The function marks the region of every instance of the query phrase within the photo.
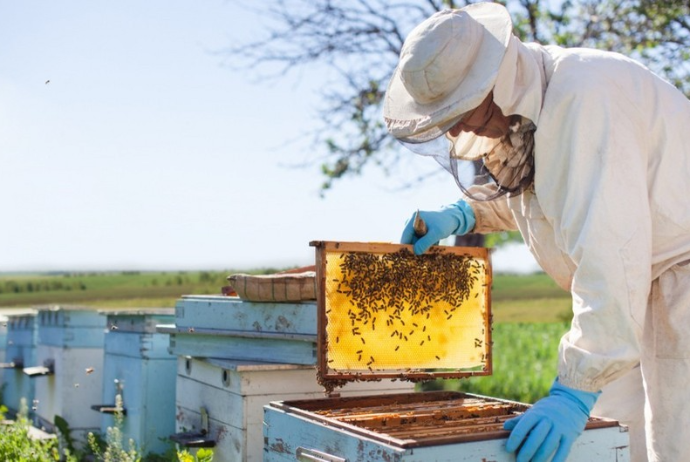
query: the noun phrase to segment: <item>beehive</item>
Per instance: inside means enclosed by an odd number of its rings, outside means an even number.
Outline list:
[[[328,390],[357,380],[401,379],[414,381],[441,378],[491,374],[491,268],[487,249],[434,247],[427,255],[413,256],[411,246],[313,241],[317,258],[318,355],[319,381]],[[264,462],[296,460],[391,462],[450,462],[487,460],[505,462],[515,460],[515,455],[505,452],[505,441],[509,433],[503,430],[503,422],[526,410],[528,405],[493,398],[454,392],[423,392],[402,394],[273,402],[264,408]],[[590,419],[587,429],[574,444],[569,461],[629,461],[627,429],[616,422],[602,419]]]
[[[479,461],[510,462],[515,460],[515,455],[505,451],[505,442],[509,433],[502,428],[504,421],[525,410],[527,405],[493,398],[454,392],[427,392],[380,396],[276,402],[264,408],[264,462],[279,462],[291,460],[314,460],[336,462],[360,461],[375,462],[472,462]],[[575,442],[568,458],[571,462],[610,461],[621,462],[629,461],[629,438],[626,428],[611,420],[591,418],[585,431]]]
[[[167,335],[157,332],[156,327],[159,323],[170,322],[173,318],[173,310],[162,308],[130,309],[119,312],[113,311],[104,311],[100,313],[107,318],[107,329],[104,340],[103,382],[101,400],[91,405],[92,409],[102,413],[100,431],[105,436],[109,427],[115,426],[116,394],[122,398],[121,412],[125,413],[121,429],[124,441],[133,440],[143,453],[164,453],[170,446],[166,439],[175,430],[175,389],[177,366],[177,357],[169,353]]]
[[[86,434],[91,431],[97,432],[100,428],[100,415],[90,410],[91,405],[101,402],[103,367],[103,354],[106,319],[96,311],[88,307],[74,306],[52,306],[38,308],[38,340],[36,352],[36,363],[24,368],[24,373],[35,380],[35,399],[30,405],[35,412],[37,424],[49,431],[55,431],[56,415],[66,420],[76,441],[81,444],[85,444]]]
[[[8,315],[7,349],[6,347],[5,361],[7,368],[4,372],[3,377],[4,388],[3,393],[4,403],[13,414],[19,411],[21,399],[25,399],[29,408],[34,400],[35,386],[35,381],[24,374],[22,369],[27,365],[34,365],[36,361],[37,327],[36,312],[32,310]]]
[[[314,366],[211,358],[179,357],[177,372],[177,393],[175,410],[175,420],[178,433],[171,438],[182,446],[198,447],[206,445],[214,449],[214,462],[260,462],[263,455],[263,406],[274,400],[318,398],[323,397],[323,389],[316,383]],[[373,393],[381,394],[398,393],[412,390],[412,384],[403,382],[389,383],[350,383],[341,390],[342,396],[355,396]]]
[[[158,324],[156,330],[170,335],[169,351],[178,356],[175,409],[176,433],[169,437],[181,447],[194,448],[205,446],[213,447],[215,462],[260,461],[263,455],[263,406],[274,400],[316,398],[323,397],[323,388],[317,383],[315,367],[316,357],[317,310],[315,300],[280,302],[253,302],[230,296],[204,295],[185,295],[176,303],[174,324]],[[374,383],[352,383],[339,390],[343,395],[351,396],[372,393],[382,394],[412,391],[415,384],[399,381]]]
[[[314,301],[282,303],[270,302],[247,302],[236,297],[212,295],[187,295],[178,300],[175,310],[175,323],[170,325],[159,325],[158,331],[169,335],[171,352],[178,356],[207,357],[253,361],[265,361],[268,357],[272,363],[298,364],[312,365],[316,364],[316,305]]]

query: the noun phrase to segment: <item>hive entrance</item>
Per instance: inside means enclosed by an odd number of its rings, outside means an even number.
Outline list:
[[[317,250],[317,297],[319,313],[319,374],[321,380],[374,380],[382,378],[401,378],[411,380],[427,380],[440,377],[458,377],[470,375],[487,375],[491,373],[490,299],[491,272],[487,248],[435,247],[425,255],[415,256],[407,245],[328,242],[312,242]]]

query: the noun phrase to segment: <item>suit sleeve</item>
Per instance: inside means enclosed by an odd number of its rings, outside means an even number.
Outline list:
[[[478,201],[465,197],[464,200],[469,203],[475,215],[476,224],[472,232],[482,234],[507,231],[513,231],[518,229],[506,197],[502,197],[489,201]],[[470,188],[470,192],[474,197],[488,196],[496,192],[496,185],[492,183],[485,185],[475,185]]]
[[[651,223],[649,207],[644,133],[639,108],[634,107],[615,83],[572,72],[562,72],[560,78],[552,77],[537,133],[535,191],[547,220],[553,227],[556,243],[576,267],[571,286],[573,318],[570,331],[562,337],[559,349],[559,380],[565,386],[588,391],[597,391],[635,366],[639,360],[639,339],[651,281]]]

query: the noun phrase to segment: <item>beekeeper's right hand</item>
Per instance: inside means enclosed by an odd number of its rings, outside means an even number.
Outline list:
[[[463,235],[471,231],[474,227],[476,222],[474,213],[469,204],[462,200],[455,203],[444,207],[438,211],[420,211],[419,214],[421,219],[425,222],[427,229],[427,233],[420,237],[415,234],[414,227],[414,216],[408,221],[401,237],[401,244],[414,244],[414,252],[417,256],[423,253],[441,240],[451,235]]]
[[[592,409],[601,393],[597,392],[588,392],[567,387],[563,385],[556,379],[551,387],[549,396],[540,400],[522,414],[506,421],[503,428],[512,432],[506,443],[506,451],[511,452],[516,452],[516,461],[521,462],[545,462],[550,460],[554,462],[565,462],[572,446],[577,438],[582,434]]]

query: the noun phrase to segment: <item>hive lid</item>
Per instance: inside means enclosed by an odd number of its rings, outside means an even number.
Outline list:
[[[491,328],[490,291],[492,275],[488,248],[434,246],[425,255],[414,256],[411,246],[397,244],[315,241],[310,243],[316,250],[317,298],[318,380],[328,390],[350,381],[395,378],[417,381],[491,374]]]

